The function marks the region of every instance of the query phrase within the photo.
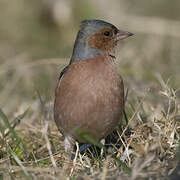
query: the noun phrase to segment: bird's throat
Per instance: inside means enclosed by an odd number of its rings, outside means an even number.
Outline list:
[[[74,61],[85,60],[96,57],[96,56],[105,54],[105,52],[101,50],[94,48],[93,48],[86,44],[79,42],[75,42],[75,43],[72,56],[71,59],[70,64]]]

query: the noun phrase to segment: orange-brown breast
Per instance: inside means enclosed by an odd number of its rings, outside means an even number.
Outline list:
[[[116,67],[112,60],[110,56],[98,56],[98,57],[91,59],[80,61],[73,62],[63,78],[58,84],[56,89],[54,111],[54,117],[57,125],[60,131],[65,135],[71,135],[77,140],[81,142],[85,142],[85,140],[78,134],[79,130],[88,134],[95,139],[99,140],[104,137],[105,137],[115,129],[119,122],[121,118],[124,105],[124,89],[123,82],[120,76],[117,71]]]

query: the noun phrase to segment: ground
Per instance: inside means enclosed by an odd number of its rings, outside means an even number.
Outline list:
[[[0,21],[0,136],[0,179],[125,179],[177,179],[179,170],[179,148],[180,126],[180,96],[179,87],[180,81],[179,60],[180,56],[179,52],[180,46],[179,0],[172,2],[165,0],[147,2],[141,1],[134,2],[122,0],[115,0],[111,2],[91,0],[86,2],[79,0],[75,3],[71,1],[45,1],[41,0],[36,3],[26,2],[22,0],[16,0],[12,2],[5,0],[1,0],[0,5],[1,14]],[[114,146],[108,150],[106,156],[91,157],[86,154],[77,153],[74,161],[69,160],[64,150],[64,142],[61,134],[57,129],[53,119],[54,92],[60,71],[69,63],[75,37],[81,20],[91,18],[96,18],[108,21],[120,28],[136,34],[122,42],[119,47],[117,60],[119,71],[123,78],[128,95],[126,103],[126,112],[117,132],[118,139],[121,144],[118,148]]]

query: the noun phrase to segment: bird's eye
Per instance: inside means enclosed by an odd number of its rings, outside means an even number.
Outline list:
[[[106,36],[110,36],[112,34],[108,31],[105,31],[104,34]]]

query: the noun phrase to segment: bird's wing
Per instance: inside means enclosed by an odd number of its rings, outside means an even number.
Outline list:
[[[61,72],[59,78],[59,83],[61,81],[64,76],[64,75],[67,71],[69,69],[70,65],[66,66]]]

